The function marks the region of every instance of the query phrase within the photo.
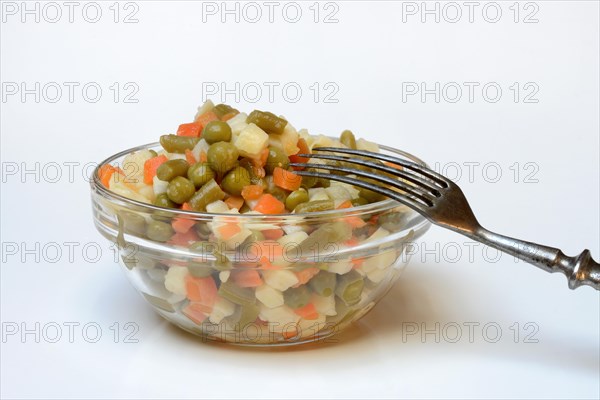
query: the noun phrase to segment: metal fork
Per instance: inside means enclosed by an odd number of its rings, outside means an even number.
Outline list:
[[[333,147],[320,147],[312,150],[319,152],[342,153],[350,156],[342,156],[334,154],[300,154],[301,157],[333,161],[339,165],[316,163],[291,163],[290,166],[327,170],[334,173],[325,173],[306,170],[295,170],[296,175],[329,179],[346,183],[384,195],[413,209],[435,224],[454,231],[523,260],[548,272],[561,272],[567,277],[569,288],[574,289],[585,284],[600,291],[600,265],[592,259],[590,251],[586,249],[579,256],[569,257],[558,249],[512,238],[489,231],[481,226],[474,215],[461,189],[453,181],[422,165],[392,156],[367,151]],[[352,168],[352,164],[382,171],[386,174],[377,174],[370,171]],[[351,174],[368,179],[372,182],[343,175],[335,173]],[[371,159],[393,163],[401,168],[396,168]],[[373,182],[388,185],[382,186]]]

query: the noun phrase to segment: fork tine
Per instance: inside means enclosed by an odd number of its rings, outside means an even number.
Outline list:
[[[424,179],[414,174],[414,173],[380,164],[375,162],[366,160],[341,156],[326,154],[312,154],[302,155],[299,156],[305,156],[308,158],[332,160],[346,162],[369,167],[389,173],[411,182],[417,186],[426,188],[432,194],[437,197],[441,195],[439,191],[439,186],[437,186],[430,181]]]
[[[290,163],[290,166],[295,166],[299,167],[324,169],[335,172],[343,172],[369,178],[384,183],[401,190],[406,193],[415,197],[424,203],[428,206],[433,206],[433,199],[434,195],[420,187],[416,186],[412,186],[401,181],[377,174],[352,168],[334,166],[326,164],[300,163]],[[330,175],[326,176],[332,179]]]
[[[298,175],[305,176],[328,179],[350,184],[356,186],[376,192],[399,202],[413,209],[428,218],[425,205],[407,196],[386,188],[360,180],[341,175],[329,174],[307,171],[295,171],[294,173]]]
[[[447,178],[428,168],[422,166],[416,163],[399,158],[384,154],[376,153],[370,151],[333,147],[320,147],[312,149],[316,151],[325,151],[362,156],[372,158],[397,164],[426,176],[436,182],[444,188],[448,188],[451,185]]]

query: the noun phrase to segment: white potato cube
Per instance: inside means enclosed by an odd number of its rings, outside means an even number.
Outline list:
[[[257,299],[268,308],[275,308],[284,305],[284,298],[282,292],[275,289],[268,285],[264,284],[255,289],[255,294]]]
[[[261,129],[256,124],[251,123],[241,131],[237,138],[235,139],[234,144],[242,156],[253,158],[258,158],[263,150],[267,147],[269,139],[268,134]]]
[[[171,292],[177,294],[182,295],[186,295],[185,278],[189,273],[186,267],[177,266],[173,266],[169,268],[165,277],[165,288]]]
[[[266,283],[270,286],[282,292],[295,285],[299,283],[299,281],[295,274],[291,271],[287,270],[268,270],[263,272],[263,277]]]

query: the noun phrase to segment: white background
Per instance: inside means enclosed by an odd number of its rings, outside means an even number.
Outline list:
[[[597,1],[539,1],[521,5],[517,23],[512,2],[498,2],[503,15],[494,24],[495,10],[481,1],[474,10],[472,23],[463,4],[461,20],[451,23],[456,11],[447,7],[436,24],[434,15],[410,15],[411,3],[355,1],[321,5],[317,24],[311,3],[299,3],[303,14],[296,24],[283,19],[281,2],[269,23],[266,5],[260,22],[249,23],[255,12],[247,7],[237,23],[234,15],[208,15],[200,2],[138,2],[119,6],[118,23],[110,3],[101,3],[102,17],[97,23],[86,22],[79,2],[69,23],[68,8],[59,2],[63,18],[52,24],[57,12],[39,3],[40,19],[22,14],[21,3],[2,4],[1,47],[1,148],[2,170],[1,205],[2,260],[1,275],[1,394],[3,398],[249,397],[254,398],[377,397],[596,398],[600,397],[599,293],[587,287],[570,292],[563,276],[552,276],[436,227],[425,235],[402,279],[371,313],[331,343],[319,343],[293,348],[262,350],[204,344],[157,317],[132,288],[114,262],[110,244],[98,235],[92,224],[86,163],[99,161],[118,151],[156,139],[192,118],[212,81],[234,90],[225,100],[242,110],[267,109],[283,114],[297,127],[335,136],[348,127],[361,136],[412,152],[455,179],[464,190],[483,225],[498,232],[559,247],[571,256],[588,247],[599,260],[599,9]],[[450,84],[437,103],[433,95],[406,95],[413,82],[431,89],[454,81],[464,89],[458,102]],[[33,95],[10,94],[22,83],[35,92],[35,82],[40,82],[39,103]],[[92,88],[85,99],[80,89],[90,81],[103,89],[96,103]],[[98,343],[87,343],[95,330],[81,331],[86,322],[103,330]],[[503,91],[497,102],[492,88],[484,98],[480,88],[489,83]],[[292,89],[286,98],[280,89],[286,85],[303,89],[297,103]],[[125,339],[127,322],[139,328],[130,344]],[[263,87],[262,97],[253,104],[252,81]],[[137,86],[136,103],[125,103],[123,96]],[[64,82],[78,82],[71,103]],[[464,81],[477,83],[471,103]],[[50,81],[63,87],[62,97],[52,104],[56,94]],[[272,100],[263,82],[277,82]],[[63,327],[57,343],[48,342],[55,336],[54,323]],[[338,23],[323,23],[324,16],[334,11]],[[77,323],[71,343],[65,323]],[[470,341],[466,324],[477,323]],[[137,23],[122,22],[133,11]],[[320,89],[318,98],[310,88],[316,81]],[[497,342],[492,344],[497,326],[502,330]],[[453,344],[457,324],[463,332]],[[87,19],[95,18],[94,9],[87,8]],[[338,90],[328,101],[323,97],[333,89]],[[531,13],[537,23],[522,22]],[[118,82],[119,99],[110,87]],[[223,91],[210,97],[220,103]],[[18,334],[6,334],[16,326]]]

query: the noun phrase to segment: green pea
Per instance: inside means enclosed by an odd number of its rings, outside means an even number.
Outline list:
[[[342,144],[351,149],[356,149],[356,142],[355,138],[353,134],[350,130],[344,130],[341,135],[340,140]]]
[[[167,195],[170,200],[178,204],[183,204],[193,196],[195,192],[195,187],[193,183],[189,180],[181,176],[172,179],[167,188]]]
[[[301,188],[289,194],[285,202],[286,208],[291,211],[295,209],[299,204],[304,203],[309,201],[309,197],[308,193],[305,189]]]
[[[186,160],[180,159],[175,159],[167,161],[159,166],[157,170],[157,175],[158,179],[165,181],[170,181],[178,176],[185,176],[189,168],[189,164]]]
[[[160,138],[160,144],[167,152],[172,153],[178,153],[183,154],[187,150],[192,150],[201,139],[197,137],[191,137],[174,135],[170,134],[171,135],[162,135]]]
[[[123,220],[124,224],[124,231],[127,233],[139,235],[144,233],[146,226],[146,222],[145,218],[141,215],[132,212],[124,211],[119,213]]]
[[[190,181],[194,184],[196,188],[199,188],[206,183],[215,177],[214,172],[210,168],[209,163],[196,163],[189,168],[187,172],[187,176]]]
[[[280,134],[283,133],[284,129],[288,122],[285,119],[278,117],[273,113],[254,110],[249,115],[246,120],[247,123],[253,123],[268,133]]]
[[[265,169],[268,173],[272,174],[276,167],[280,167],[286,170],[289,166],[289,159],[287,155],[283,151],[283,150],[277,147],[269,147],[269,152],[265,167]]]
[[[288,192],[285,190],[279,187],[276,186],[267,191],[267,192],[274,196],[278,200],[285,204],[286,201],[288,196]]]
[[[212,144],[221,141],[229,142],[232,136],[232,132],[230,126],[226,122],[220,121],[210,121],[204,128],[202,132],[201,137],[205,139],[208,144]]]
[[[225,191],[234,196],[240,196],[242,189],[246,186],[251,184],[250,174],[245,168],[237,166],[229,172],[227,174],[221,182],[221,186]]]
[[[162,193],[158,195],[157,195],[153,203],[155,205],[160,207],[171,208],[176,208],[177,206],[174,202],[170,200],[167,194],[168,193]]]
[[[317,182],[317,178],[312,176],[303,176],[302,179],[301,186],[306,189],[309,189],[315,186]],[[318,172],[314,169],[310,168],[305,171],[312,172]]]
[[[146,235],[149,239],[160,242],[165,242],[169,240],[174,232],[170,224],[165,222],[155,220],[148,223],[146,230]]]
[[[239,153],[236,147],[232,144],[228,142],[218,142],[211,145],[207,153],[207,159],[211,169],[221,176],[236,166]]]

